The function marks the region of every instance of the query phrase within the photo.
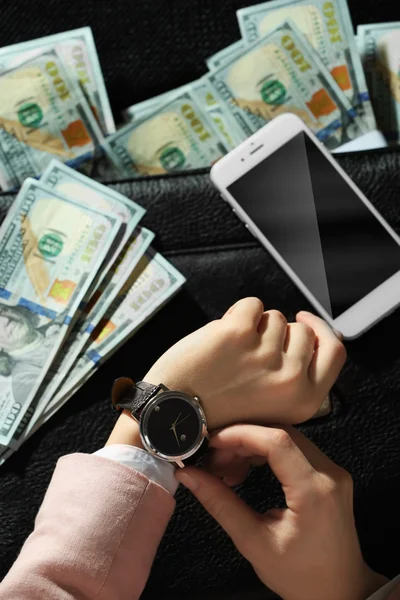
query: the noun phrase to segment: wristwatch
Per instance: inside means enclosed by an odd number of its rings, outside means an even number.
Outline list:
[[[124,409],[128,409],[133,417],[139,424],[140,435],[143,445],[147,451],[162,460],[176,463],[180,467],[193,463],[207,450],[207,443],[208,435],[206,417],[198,397],[193,397],[182,392],[169,390],[164,384],[154,385],[142,381],[134,383],[132,379],[126,377],[122,377],[115,380],[111,391],[112,407],[118,412]]]

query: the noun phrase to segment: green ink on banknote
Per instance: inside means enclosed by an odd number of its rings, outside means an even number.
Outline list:
[[[55,257],[60,254],[63,248],[63,241],[60,235],[56,233],[52,233],[50,234],[46,234],[39,240],[38,244],[38,248],[41,254],[46,258],[51,258]]]
[[[286,89],[284,85],[280,81],[276,80],[272,80],[264,83],[261,89],[261,94],[262,98],[266,104],[278,105],[282,104],[285,100],[286,96]]]
[[[30,127],[34,128],[38,127],[41,122],[43,118],[43,111],[37,103],[28,102],[24,104],[19,108],[18,113],[18,118],[21,124],[26,127]]]

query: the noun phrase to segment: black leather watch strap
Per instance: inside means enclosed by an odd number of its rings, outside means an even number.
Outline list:
[[[135,383],[129,378],[123,377],[116,380],[113,385],[111,394],[112,400],[112,404],[115,410],[119,411],[127,408],[135,419],[139,420],[141,411],[151,398],[155,396],[161,390],[165,391],[168,389],[161,385],[155,385],[144,382],[139,382]]]
[[[208,440],[207,438],[204,438],[202,444],[194,454],[187,458],[183,461],[185,465],[194,465],[198,463],[208,451],[209,447]]]

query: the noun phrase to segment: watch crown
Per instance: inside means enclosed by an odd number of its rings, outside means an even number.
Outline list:
[[[200,401],[199,397],[195,396],[194,395],[194,400],[199,403]]]

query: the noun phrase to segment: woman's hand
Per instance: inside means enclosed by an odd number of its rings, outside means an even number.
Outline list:
[[[210,430],[238,422],[295,424],[311,418],[318,410],[337,377],[346,359],[346,352],[344,346],[329,326],[317,316],[302,312],[297,315],[297,322],[288,324],[285,318],[278,310],[265,311],[262,302],[256,298],[246,298],[233,305],[221,319],[213,321],[181,340],[166,352],[154,365],[143,379],[147,382],[156,384],[163,383],[171,389],[179,390],[201,398]]]
[[[204,507],[220,524],[230,536],[241,554],[250,562],[262,582],[285,600],[364,600],[388,580],[373,572],[363,560],[354,521],[352,480],[349,474],[330,460],[304,436],[293,428],[283,429],[246,425],[236,425],[215,433],[209,444],[219,453],[230,455],[228,474],[231,482],[242,480],[249,464],[268,464],[282,485],[288,508],[271,510],[262,515],[254,512],[230,489],[217,477],[192,467],[177,471],[176,478],[191,490]]]

